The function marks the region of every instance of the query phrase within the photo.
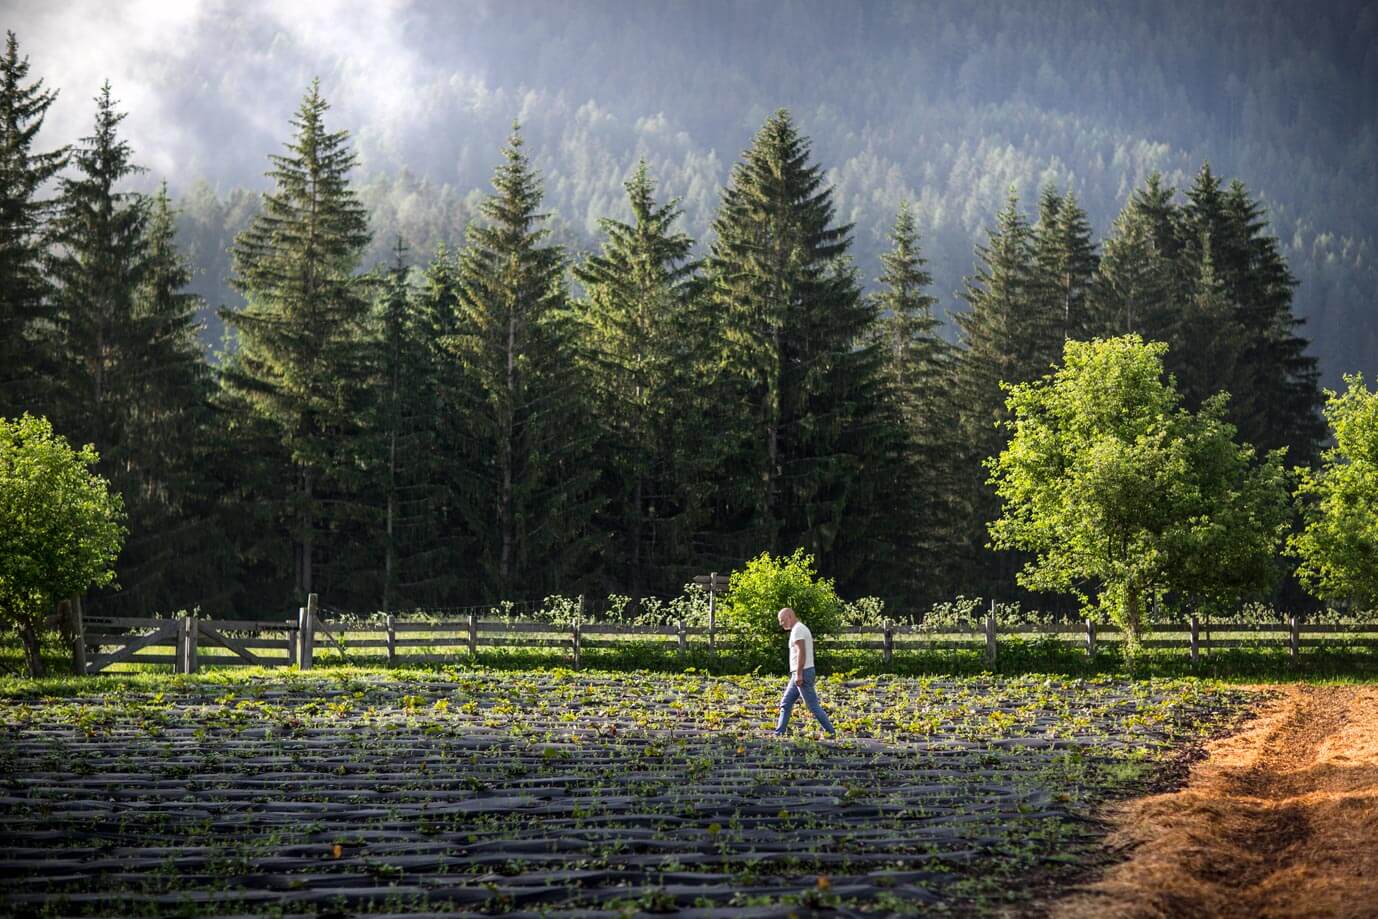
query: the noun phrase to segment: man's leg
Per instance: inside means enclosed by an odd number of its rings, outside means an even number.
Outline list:
[[[801,689],[801,693],[810,711],[818,722],[829,735],[835,734],[835,729],[828,716],[822,707],[816,691],[814,670],[810,668],[804,673],[804,683]]]
[[[793,706],[799,697],[799,688],[796,684],[792,674],[788,681],[787,686],[780,703],[780,713],[775,733],[784,736],[790,719]]]

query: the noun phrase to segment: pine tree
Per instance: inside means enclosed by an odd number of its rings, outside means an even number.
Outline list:
[[[969,441],[982,456],[995,455],[988,451],[1002,441],[995,424],[1007,418],[1000,383],[1027,382],[1046,372],[1046,344],[1050,342],[1048,317],[1035,313],[1032,231],[1018,207],[1018,199],[1012,192],[989,235],[988,244],[976,248],[977,274],[967,279],[964,297],[970,309],[955,318],[961,334],[961,350],[958,357],[958,391]]]
[[[1263,210],[1238,180],[1233,180],[1225,192],[1225,213],[1234,235],[1240,241],[1241,263],[1234,291],[1237,320],[1244,329],[1247,377],[1240,382],[1255,395],[1255,410],[1249,414],[1252,430],[1241,430],[1241,437],[1251,437],[1260,449],[1288,448],[1288,461],[1300,465],[1314,465],[1325,430],[1317,359],[1306,353],[1310,342],[1298,333],[1306,321],[1292,313],[1292,296],[1298,282],[1288,267],[1275,237],[1269,234]]]
[[[141,487],[142,459],[134,423],[141,408],[139,388],[146,369],[142,326],[135,319],[136,300],[147,275],[148,257],[145,245],[149,203],[142,195],[116,189],[126,178],[143,170],[132,163],[132,151],[117,133],[124,115],[116,110],[108,81],[99,91],[93,134],[82,138],[72,154],[77,173],[61,181],[60,209],[53,224],[54,249],[48,270],[53,278],[60,358],[51,405],[54,425],[75,443],[93,443],[100,457],[97,469],[126,501],[135,559],[139,554],[138,541],[159,523],[155,502],[146,500]],[[117,577],[128,593],[92,598],[92,608],[107,614],[149,612],[148,607],[127,600],[148,598],[142,563],[129,567],[130,553],[123,553],[117,565]]]
[[[448,580],[439,520],[443,494],[438,443],[438,396],[436,354],[431,345],[439,331],[410,285],[404,244],[399,236],[394,251],[394,263],[382,280],[378,319],[377,394],[374,429],[383,497],[383,560],[381,609],[387,611],[441,600]]]
[[[977,272],[967,280],[964,296],[970,309],[955,318],[962,338],[956,364],[955,394],[961,408],[961,429],[966,448],[963,463],[967,478],[960,492],[970,515],[966,524],[968,570],[982,576],[977,591],[998,590],[1008,596],[1013,590],[1018,560],[1006,554],[985,553],[987,525],[999,516],[998,500],[986,483],[984,460],[999,454],[1007,440],[999,425],[1008,419],[1002,383],[1015,384],[1035,379],[1050,370],[1049,349],[1054,342],[1055,317],[1042,308],[1035,284],[1033,233],[1019,209],[1017,196],[1011,191],[986,244],[976,248]]]
[[[734,169],[714,224],[715,235],[709,267],[712,297],[720,314],[725,366],[734,396],[724,402],[740,412],[723,430],[738,453],[732,462],[737,519],[724,522],[738,533],[734,550],[742,556],[803,547],[845,587],[889,552],[882,484],[866,471],[882,467],[876,459],[892,455],[899,427],[886,412],[878,347],[867,342],[876,321],[874,308],[862,295],[849,260],[850,226],[834,224],[834,204],[820,167],[809,163],[810,146],[783,109],[770,117]]]
[[[1061,353],[1061,342],[1067,339],[1083,339],[1089,336],[1094,327],[1091,311],[1090,292],[1098,260],[1086,214],[1070,191],[1061,197],[1051,186],[1045,189],[1040,202],[1040,214],[1033,241],[1035,273],[1034,286],[1040,309],[1048,315],[1052,340],[1043,344],[1049,363],[1056,363]]]
[[[573,272],[587,290],[582,309],[601,443],[602,489],[605,501],[601,529],[609,533],[607,573],[614,588],[630,592],[634,602],[647,591],[677,591],[689,575],[691,536],[703,523],[702,500],[714,439],[702,428],[709,395],[694,365],[693,352],[704,344],[693,332],[702,299],[696,263],[689,258],[695,241],[673,228],[680,215],[677,199],[657,204],[654,185],[643,160],[625,186],[632,213],[631,224],[609,218],[600,221],[605,237],[601,253],[590,258]]]
[[[1097,336],[1111,337],[1135,332],[1148,340],[1167,340],[1177,307],[1175,275],[1176,267],[1164,254],[1149,210],[1141,203],[1143,199],[1136,193],[1117,217],[1106,241],[1093,284],[1093,312]]]
[[[42,79],[28,84],[29,59],[20,57],[16,35],[8,31],[4,56],[0,60],[0,418],[15,417],[25,411],[47,413],[52,410],[51,395],[44,383],[55,376],[57,363],[55,306],[48,278],[44,274],[49,226],[56,202],[40,197],[42,189],[67,164],[68,148],[64,146],[49,152],[38,152],[33,147],[49,108],[57,98],[57,91],[44,89]]]
[[[108,614],[141,615],[223,599],[224,578],[206,576],[213,570],[227,573],[226,550],[211,521],[212,503],[205,474],[212,388],[210,371],[196,335],[199,300],[185,291],[191,272],[176,246],[174,216],[165,188],[152,199],[117,188],[137,171],[129,145],[117,135],[121,119],[107,82],[98,97],[94,132],[74,151],[78,174],[62,182],[62,210],[54,226],[60,247],[51,268],[57,282],[64,358],[57,416],[62,427],[80,441],[94,443],[101,457],[99,468],[121,495],[129,514],[130,536],[117,566],[120,591],[95,598],[92,606]]]
[[[495,193],[482,203],[483,225],[471,225],[460,261],[458,297],[459,328],[454,340],[455,353],[472,383],[473,403],[465,413],[472,427],[464,459],[476,478],[457,498],[469,528],[481,538],[480,563],[488,598],[538,597],[552,590],[572,588],[589,564],[592,534],[588,525],[594,508],[589,457],[592,435],[575,355],[577,329],[569,310],[564,282],[565,258],[561,247],[547,244],[546,216],[539,211],[542,194],[538,177],[528,161],[519,129],[515,125],[494,178]]]
[[[78,175],[62,180],[61,210],[54,229],[59,248],[50,270],[59,287],[59,317],[64,366],[61,376],[63,392],[57,414],[62,429],[77,442],[94,442],[102,457],[102,471],[123,468],[131,445],[127,428],[132,417],[137,354],[142,335],[133,322],[136,295],[148,270],[145,237],[150,202],[140,194],[116,189],[123,180],[144,170],[132,163],[132,150],[118,135],[118,126],[125,116],[116,110],[108,81],[96,97],[97,109],[93,134],[83,139],[73,154]]]
[[[477,383],[456,354],[458,350],[460,274],[457,256],[441,243],[427,265],[417,297],[419,312],[433,373],[434,396],[432,428],[434,439],[436,499],[435,522],[444,536],[440,566],[446,574],[437,598],[462,597],[474,599],[486,595],[488,582],[481,570],[481,545],[493,535],[486,529],[473,529],[464,511],[464,501],[481,493],[487,479],[480,473],[481,468],[461,459],[473,454],[471,417],[479,403]]]
[[[1211,391],[1225,390],[1231,393],[1229,416],[1241,439],[1265,451],[1285,445],[1293,462],[1312,463],[1324,430],[1319,413],[1321,401],[1316,360],[1305,353],[1309,342],[1296,333],[1302,322],[1292,313],[1292,292],[1296,284],[1272,236],[1267,235],[1261,208],[1237,180],[1225,188],[1205,163],[1187,193],[1188,203],[1181,210],[1179,233],[1182,239],[1179,274],[1199,280],[1203,273],[1205,242],[1209,241],[1212,276],[1219,281],[1221,297],[1229,304],[1229,337],[1237,351],[1226,364],[1189,367],[1179,364],[1202,352],[1184,335],[1177,338],[1178,354],[1169,353],[1169,366],[1186,376],[1214,382]],[[1200,392],[1183,390],[1189,406],[1205,396]],[[1191,290],[1194,297],[1209,295],[1197,285]]]
[[[1193,293],[1178,315],[1174,330],[1173,361],[1179,389],[1187,404],[1200,405],[1217,392],[1231,391],[1231,413],[1240,410],[1239,401],[1250,401],[1253,395],[1247,391],[1238,393],[1230,389],[1237,377],[1242,355],[1241,337],[1228,291],[1216,268],[1213,252],[1213,240],[1206,234],[1192,249],[1200,263]]]
[[[261,212],[233,244],[234,284],[249,300],[244,310],[220,314],[238,335],[239,353],[221,375],[234,405],[260,421],[283,451],[263,499],[274,505],[273,520],[287,529],[293,549],[292,593],[300,600],[308,593],[333,585],[316,577],[318,567],[342,581],[349,558],[320,550],[331,529],[360,523],[358,473],[368,368],[368,281],[355,273],[369,237],[366,214],[348,180],[356,156],[347,146],[347,131],[327,132],[323,119],[328,106],[313,80],[292,123],[296,133],[283,154],[271,156],[274,190],[264,195]]]
[[[125,338],[133,344],[128,385],[132,391],[127,431],[132,453],[137,455],[137,493],[124,496],[133,526],[121,562],[120,579],[126,606],[137,601],[139,611],[226,606],[236,575],[231,548],[222,535],[216,491],[214,451],[213,377],[200,337],[201,298],[185,290],[193,278],[190,265],[177,246],[174,212],[164,184],[153,198],[144,235],[144,271]]]
[[[899,544],[901,565],[887,576],[904,587],[905,599],[911,608],[950,595],[953,553],[964,539],[960,529],[965,516],[960,506],[962,452],[953,389],[956,352],[939,334],[940,321],[932,314],[937,301],[927,292],[932,282],[920,251],[917,228],[908,202],[901,202],[891,236],[892,248],[880,257],[883,269],[873,301],[880,318],[875,338],[882,354],[888,397],[894,401],[904,435],[898,465],[888,472],[897,519],[890,529]]]

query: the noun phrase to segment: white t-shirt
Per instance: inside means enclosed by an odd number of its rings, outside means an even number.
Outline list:
[[[803,669],[815,667],[813,637],[808,627],[801,622],[797,622],[792,628],[789,635],[790,667],[791,674],[800,672],[799,659],[799,649],[796,642],[802,640],[804,644],[804,657]]]

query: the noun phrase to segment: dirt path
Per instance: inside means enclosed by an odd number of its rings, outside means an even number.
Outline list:
[[[1129,802],[1116,810],[1110,844],[1130,860],[1109,870],[1103,879],[1054,904],[1049,912],[1059,919],[1104,917],[1378,917],[1378,687],[1288,686],[1241,732],[1211,744],[1182,790]]]

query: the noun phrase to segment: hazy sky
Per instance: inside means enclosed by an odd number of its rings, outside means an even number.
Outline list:
[[[263,170],[264,156],[285,138],[287,121],[311,77],[320,75],[335,106],[334,123],[361,126],[353,133],[367,137],[364,146],[385,149],[396,137],[397,128],[417,118],[427,93],[476,80],[460,67],[426,67],[403,34],[418,23],[409,3],[390,0],[306,0],[302,2],[194,0],[19,0],[7,9],[7,28],[15,31],[37,74],[62,91],[59,101],[50,112],[44,135],[52,142],[70,141],[90,131],[93,95],[107,78],[127,117],[123,128],[141,163],[163,176],[205,175],[218,181],[236,181]]]

